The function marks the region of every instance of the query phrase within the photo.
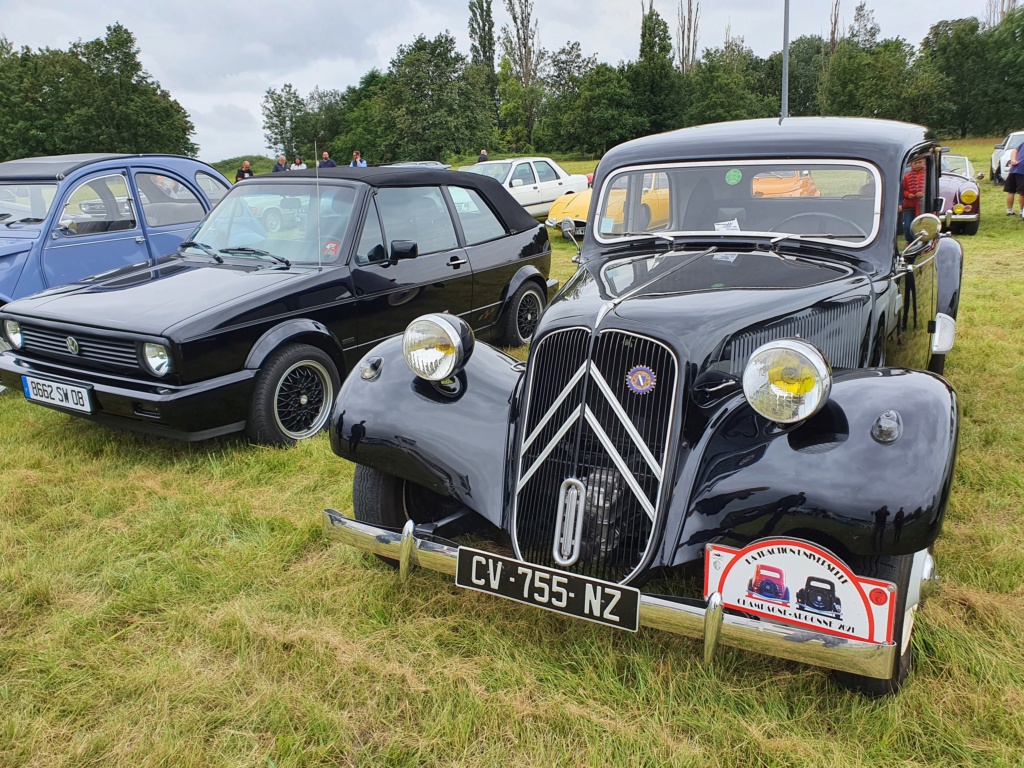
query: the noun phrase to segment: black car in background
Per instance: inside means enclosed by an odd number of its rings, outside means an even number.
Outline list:
[[[598,165],[578,270],[547,309],[534,337],[527,366],[476,340],[460,318],[431,313],[368,352],[341,389],[330,426],[334,452],[358,464],[353,490],[354,520],[328,509],[323,519],[326,534],[396,563],[404,575],[415,564],[453,575],[461,586],[627,630],[648,626],[703,639],[706,662],[720,643],[828,668],[845,684],[874,696],[895,691],[909,672],[915,611],[935,576],[931,548],[942,526],[953,476],[959,425],[958,398],[940,373],[955,336],[962,261],[960,243],[939,233],[940,148],[923,126],[851,118],[799,118],[706,125],[631,141],[609,151]],[[900,184],[903,167],[917,157],[925,160],[928,191],[908,245],[900,235]],[[791,599],[787,584],[834,584],[830,611],[805,611]],[[494,539],[494,546],[476,548],[450,543],[451,536],[471,529]],[[661,595],[637,588],[654,576],[690,575]],[[814,182],[770,195],[764,194],[765,180],[793,177]],[[648,189],[662,190],[654,213]]]
[[[236,185],[175,253],[150,263],[116,270],[8,304],[0,317],[11,350],[0,356],[0,379],[35,403],[108,424],[193,441],[244,429],[254,441],[279,444],[310,437],[325,426],[341,380],[366,351],[424,313],[450,313],[498,344],[513,346],[528,342],[556,281],[548,280],[551,252],[546,231],[496,182],[484,177],[439,170],[405,168],[345,169],[259,176]],[[291,213],[267,223],[268,212],[286,209]]]

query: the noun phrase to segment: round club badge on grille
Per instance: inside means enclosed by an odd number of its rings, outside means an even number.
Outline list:
[[[66,338],[66,345],[69,352],[76,355],[80,352],[79,344],[75,338],[70,336]]]
[[[638,365],[631,368],[626,377],[627,385],[632,392],[639,395],[645,395],[652,391],[656,385],[656,376],[654,372],[650,367],[643,365]]]

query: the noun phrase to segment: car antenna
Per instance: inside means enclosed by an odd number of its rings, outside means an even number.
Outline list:
[[[314,149],[313,158],[315,163],[316,193],[316,210],[317,234],[318,272],[322,272],[322,252],[323,248],[321,234],[321,207],[319,177],[319,163],[315,161],[318,155],[316,142],[314,139]]]

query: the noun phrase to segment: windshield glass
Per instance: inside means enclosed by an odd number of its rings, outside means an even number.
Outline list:
[[[355,186],[320,185],[319,196],[316,184],[245,184],[231,190],[189,239],[216,252],[229,252],[233,257],[261,259],[257,253],[245,253],[245,249],[265,252],[295,264],[315,264],[333,261],[341,256],[341,247],[353,222],[352,214],[356,198]],[[184,248],[188,253],[207,253],[197,245]],[[243,252],[230,252],[241,248]]]
[[[44,219],[48,214],[56,196],[58,185],[54,183],[41,184],[9,183],[0,182],[0,219],[9,220],[18,220],[27,218]]]
[[[943,174],[947,173],[956,174],[969,177],[973,175],[973,169],[969,161],[966,157],[962,156],[943,154],[941,161],[941,170]]]
[[[503,183],[507,176],[511,167],[511,163],[503,162],[490,162],[466,167],[462,170],[491,177]]]
[[[802,160],[798,161],[734,161],[627,168],[610,176],[602,189],[595,230],[598,240],[608,242],[632,236],[649,234],[674,235],[690,234],[733,235],[742,232],[770,235],[799,235],[812,239],[831,240],[857,247],[868,244],[877,234],[880,206],[880,177],[875,166],[856,161]]]

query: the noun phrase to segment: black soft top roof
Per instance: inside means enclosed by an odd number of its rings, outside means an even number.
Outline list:
[[[49,179],[60,180],[73,171],[83,166],[102,161],[127,157],[132,155],[109,153],[82,153],[64,155],[24,158],[0,163],[0,179],[20,180],[39,179]]]
[[[370,168],[352,168],[348,167],[321,169],[311,169],[273,174],[264,174],[240,183],[265,182],[286,182],[296,179],[307,181],[318,178],[322,181],[341,180],[358,182],[375,188],[431,186],[455,186],[474,190],[486,198],[509,229],[516,233],[537,227],[538,223],[505,189],[501,183],[489,177],[462,172],[420,167],[381,166]]]

